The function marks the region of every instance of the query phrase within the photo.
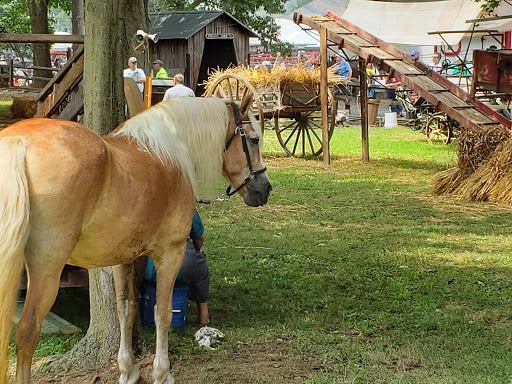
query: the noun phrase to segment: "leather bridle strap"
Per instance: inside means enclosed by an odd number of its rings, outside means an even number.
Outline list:
[[[235,190],[231,191],[231,186],[228,186],[226,193],[227,196],[231,196],[237,192],[247,184],[251,180],[257,175],[266,172],[267,168],[265,167],[262,169],[254,171],[247,142],[245,130],[242,125],[243,123],[238,105],[232,101],[231,103],[233,110],[235,122],[237,126],[234,131],[232,135],[226,143],[225,150],[227,150],[237,134],[241,134],[240,135],[242,142],[243,150],[245,154],[249,170],[249,174],[239,187],[238,186]]]

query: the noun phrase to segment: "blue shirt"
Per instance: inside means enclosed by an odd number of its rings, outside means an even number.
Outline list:
[[[201,237],[204,233],[204,227],[197,210],[196,210],[193,218],[191,231],[189,237],[192,239],[197,239]],[[153,262],[151,258],[148,258],[147,265],[143,278],[150,281],[154,283],[156,282],[156,269]]]
[[[346,61],[344,60],[340,63],[338,63],[334,65],[334,73],[340,76],[344,77],[348,77],[351,67],[349,63]]]

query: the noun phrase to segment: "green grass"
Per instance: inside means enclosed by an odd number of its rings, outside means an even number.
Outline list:
[[[0,100],[0,117],[9,118],[13,117],[12,116],[11,109],[12,104],[12,100],[10,99],[6,100]]]
[[[266,132],[265,156],[274,190],[268,205],[258,208],[246,207],[238,196],[199,207],[206,229],[206,251],[212,276],[210,309],[213,326],[225,332],[226,340],[215,353],[198,350],[192,337],[197,327],[190,322],[183,332],[172,333],[170,347],[179,359],[174,365],[179,382],[249,383],[509,383],[512,376],[512,343],[510,330],[512,323],[510,208],[484,203],[470,203],[429,194],[429,183],[435,173],[455,164],[456,155],[452,147],[431,147],[422,135],[405,128],[370,130],[370,163],[360,161],[361,145],[358,128],[338,128],[331,141],[332,165],[325,169],[321,161],[294,159],[284,156],[272,131]],[[195,310],[189,305],[189,319],[194,318]],[[149,350],[153,342],[150,337],[146,343]]]

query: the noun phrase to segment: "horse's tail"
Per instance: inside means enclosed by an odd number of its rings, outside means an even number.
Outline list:
[[[9,137],[0,140],[0,271],[0,384],[7,383],[8,355],[8,349],[12,328],[12,318],[14,313],[24,260],[24,250],[29,232],[29,198],[28,183],[26,173],[25,156],[28,145],[25,139],[20,137]]]

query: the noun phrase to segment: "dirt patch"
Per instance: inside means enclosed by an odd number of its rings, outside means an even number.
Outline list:
[[[285,345],[265,345],[248,347],[247,345],[238,344],[231,349],[212,351],[198,351],[198,355],[176,356],[170,355],[172,371],[177,383],[197,384],[210,383],[220,384],[225,383],[301,383],[310,378],[313,372],[322,369],[321,363],[311,356],[300,356]],[[92,367],[78,371],[64,372],[39,372],[33,371],[33,384],[111,384],[118,383],[119,373],[116,361],[112,363],[107,367]],[[151,373],[154,355],[146,355],[136,360],[141,369],[141,377],[137,384],[152,384]]]
[[[14,97],[19,97],[31,95],[36,96],[40,93],[40,89],[28,89],[6,88],[0,88],[0,100],[6,100],[11,99]]]

